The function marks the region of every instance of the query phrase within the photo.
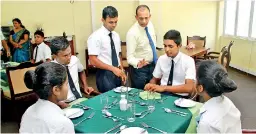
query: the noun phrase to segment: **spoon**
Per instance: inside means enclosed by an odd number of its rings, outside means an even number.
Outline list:
[[[108,95],[110,96],[108,97],[117,98],[117,96],[112,95]]]
[[[141,112],[133,114],[137,117],[140,117],[143,113],[148,111],[148,109]]]
[[[76,104],[74,105],[80,107],[84,110],[85,110],[94,109],[85,105],[80,104]]]
[[[148,105],[144,102],[141,102],[136,100],[134,101],[139,104],[141,106],[145,106]],[[133,101],[128,101],[131,102]]]
[[[116,134],[120,132],[126,128],[128,127],[125,125],[123,125],[119,128],[121,129],[114,133],[115,134]]]
[[[186,114],[181,114],[183,113],[176,112],[168,108],[163,108],[166,113],[174,113],[181,116],[186,116]]]
[[[113,120],[114,122],[118,122],[119,120],[111,117],[109,116],[104,115],[105,118],[108,118]]]
[[[139,103],[139,105],[144,106],[148,105],[144,102],[137,101],[135,101]]]
[[[105,115],[110,117],[114,117],[121,120],[125,120],[122,118],[118,117],[111,114],[111,113],[107,111],[106,110]]]

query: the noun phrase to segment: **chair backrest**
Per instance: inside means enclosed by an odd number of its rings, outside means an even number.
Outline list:
[[[8,79],[10,90],[10,97],[15,100],[15,97],[20,97],[20,96],[28,94],[32,92],[32,90],[27,88],[24,82],[24,74],[29,70],[35,70],[36,66],[40,65],[43,62],[38,62],[34,64],[30,62],[24,62],[19,65],[15,67],[8,67],[7,66],[6,71],[8,78]]]
[[[191,37],[187,36],[187,45],[191,42],[192,42],[197,46],[205,47],[206,41],[206,36],[202,37],[198,36],[195,36]]]
[[[231,59],[231,46],[233,45],[234,41],[231,41],[229,45],[228,46],[224,46],[221,51],[218,59],[218,63],[222,64],[228,71],[228,69]]]
[[[127,53],[126,42],[121,42],[121,52],[122,60],[126,60],[127,58]]]

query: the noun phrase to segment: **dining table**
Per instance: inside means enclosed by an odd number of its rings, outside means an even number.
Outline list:
[[[143,118],[135,117],[135,122],[128,122],[127,118],[131,111],[127,110],[128,111],[121,111],[118,103],[107,110],[113,115],[123,119],[116,122],[111,119],[105,117],[102,111],[104,107],[104,105],[101,100],[102,96],[108,96],[108,104],[112,104],[112,102],[120,101],[121,93],[111,90],[102,94],[89,99],[83,100],[82,101],[79,99],[71,103],[69,108],[84,108],[82,106],[90,107],[90,109],[85,109],[83,115],[77,118],[71,119],[74,124],[76,124],[74,128],[76,133],[104,133],[106,132],[115,126],[122,124],[128,127],[138,127],[146,129],[148,133],[160,133],[154,129],[143,127],[142,122],[148,125],[159,129],[168,133],[196,133],[196,122],[195,117],[197,116],[202,105],[203,104],[196,101],[194,107],[180,107],[175,105],[174,101],[180,98],[174,95],[166,94],[160,94],[160,99],[154,99],[155,105],[155,109]],[[147,105],[147,100],[143,100],[140,94],[145,91],[136,88],[132,88],[126,95],[128,100],[132,100],[136,102],[145,102]],[[144,106],[139,103],[135,103],[135,113],[141,112],[147,110],[149,106]],[[172,113],[168,113],[162,108],[167,108],[184,113],[187,113],[185,117],[178,114]],[[118,127],[109,133],[114,133],[121,129],[119,125]],[[93,113],[95,115],[91,118],[87,118]]]

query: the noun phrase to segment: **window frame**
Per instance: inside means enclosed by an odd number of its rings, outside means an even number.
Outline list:
[[[227,2],[229,0],[225,0],[224,3],[224,15],[223,22],[224,20],[223,25],[223,33],[222,35],[226,37],[231,37],[241,39],[256,40],[256,37],[252,37],[252,31],[253,21],[253,17],[254,13],[256,14],[255,8],[254,10],[254,5],[256,4],[254,0],[251,1],[251,4],[249,23],[248,36],[239,36],[237,35],[238,21],[239,5],[239,1],[236,1],[236,5],[235,22],[234,33],[233,35],[227,34],[225,34],[226,26],[226,18]],[[255,24],[256,26],[256,22],[254,22]]]

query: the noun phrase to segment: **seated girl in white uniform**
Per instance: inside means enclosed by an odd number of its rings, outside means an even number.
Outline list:
[[[197,133],[242,133],[241,125],[240,112],[232,102],[230,99],[222,94],[225,93],[231,92],[237,89],[237,86],[234,81],[229,78],[227,73],[221,65],[214,61],[202,61],[197,71],[197,91],[199,95],[203,98],[205,102],[200,111],[199,115],[196,119],[198,125],[197,128]]]
[[[38,66],[35,71],[28,71],[25,73],[24,80],[25,83],[28,88],[33,89],[40,99],[34,104],[27,109],[22,118],[20,126],[20,133],[74,133],[74,126],[71,120],[65,116],[62,110],[57,104],[58,102],[66,99],[68,90],[68,82],[66,69],[62,65],[55,63],[51,62],[49,63],[44,63]]]

